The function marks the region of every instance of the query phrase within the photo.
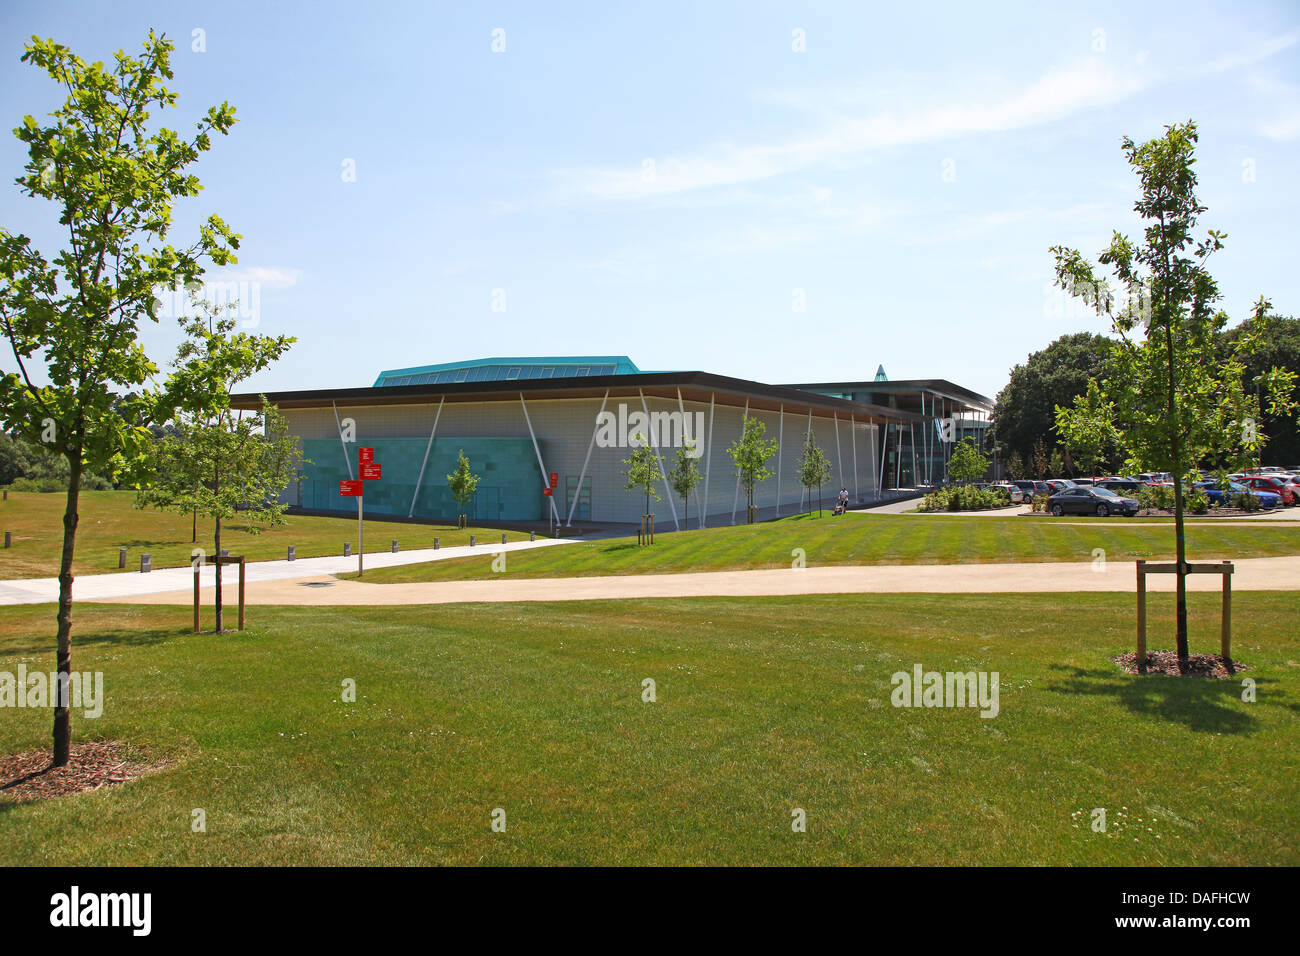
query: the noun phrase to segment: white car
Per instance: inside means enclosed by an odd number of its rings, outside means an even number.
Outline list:
[[[997,483],[990,486],[991,487],[1007,491],[1013,504],[1022,504],[1025,500],[1025,494],[1022,488],[1012,484],[1002,483]]]

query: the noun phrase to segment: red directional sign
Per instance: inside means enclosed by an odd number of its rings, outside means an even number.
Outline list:
[[[377,463],[362,463],[360,466],[360,480],[381,480],[381,465]]]
[[[553,472],[549,474],[550,488],[556,488],[558,484],[558,473]]]
[[[544,487],[542,492],[544,496],[552,496],[552,488],[548,487]]]
[[[341,496],[359,497],[363,495],[363,482],[360,480],[340,480],[339,485],[339,492]]]
[[[374,451],[373,447],[359,447],[358,449],[359,463],[366,464],[373,462],[373,457]]]

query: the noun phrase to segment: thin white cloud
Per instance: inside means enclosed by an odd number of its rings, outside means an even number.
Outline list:
[[[820,134],[792,141],[743,145],[723,143],[686,158],[669,157],[650,164],[641,160],[633,167],[582,169],[565,173],[570,189],[598,199],[626,200],[678,194],[694,190],[741,185],[822,164],[842,162],[870,151],[913,144],[940,141],[962,135],[1013,130],[1055,121],[1082,110],[1121,101],[1142,89],[1147,80],[1141,73],[1117,66],[1108,58],[1092,57],[1046,73],[1021,93],[992,102],[973,101],[908,113],[880,113],[863,118],[842,118],[828,125]]]
[[[1268,59],[1300,42],[1300,30],[1294,30],[1285,34],[1260,41],[1251,49],[1229,55],[1213,61],[1207,65],[1207,71],[1214,73],[1224,72],[1252,65]]]

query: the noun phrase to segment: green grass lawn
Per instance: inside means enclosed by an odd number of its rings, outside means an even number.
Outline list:
[[[118,571],[118,547],[128,546],[127,570],[138,571],[140,553],[150,553],[153,568],[184,566],[190,562],[193,547],[213,548],[213,522],[199,518],[197,544],[192,542],[192,524],[190,516],[134,507],[134,491],[83,492],[81,496],[74,575]],[[62,543],[64,495],[10,492],[7,501],[0,501],[0,530],[12,531],[13,547],[0,551],[0,580],[57,576]],[[239,519],[223,526],[222,546],[235,555],[243,554],[251,560],[285,559],[288,544],[294,545],[299,558],[342,554],[343,543],[350,540],[355,554],[357,530],[356,519],[297,515],[288,517],[286,524],[251,535]],[[479,527],[460,530],[453,527],[366,519],[366,552],[390,550],[391,540],[397,537],[403,550],[432,547],[436,535],[443,547],[468,544],[468,534],[478,533],[481,541],[499,542],[501,532]],[[528,535],[510,532],[507,540],[520,540]]]
[[[1108,561],[1174,557],[1174,535],[1172,523],[1136,523],[1122,518],[1060,520],[1045,518],[878,515],[850,515],[843,518],[795,517],[757,524],[658,534],[654,546],[639,547],[634,538],[607,539],[510,554],[506,575],[521,577],[558,577],[790,567],[793,549],[803,548],[808,566],[901,564],[1090,561],[1096,548],[1104,548]],[[1228,525],[1205,521],[1187,526],[1188,557],[1199,560],[1300,554],[1300,527],[1272,524]],[[383,583],[500,578],[485,559],[467,558],[367,571],[366,582]]]
[[[1258,686],[1258,702],[1243,703],[1240,682],[1125,676],[1108,659],[1132,643],[1131,595],[851,596],[379,608],[254,608],[244,634],[191,636],[185,608],[89,605],[76,608],[74,668],[104,671],[107,702],[101,720],[74,719],[75,736],[124,740],[172,758],[172,767],[127,785],[35,804],[0,806],[0,864],[1142,864],[1300,864],[1299,594],[1248,591],[1234,599],[1235,648]],[[1001,679],[1000,715],[987,720],[971,709],[898,709],[890,706],[890,676],[917,663],[934,670],[997,670]],[[53,607],[0,608],[0,669],[52,667]],[[0,754],[49,745],[49,711],[0,710]],[[1216,647],[1218,596],[1192,594],[1193,651]],[[1169,646],[1172,602],[1156,594],[1151,619],[1154,647]],[[1109,832],[1091,833],[1087,814],[1107,807]],[[206,810],[207,833],[190,832],[192,809]],[[791,832],[791,810],[807,811],[807,833]],[[343,679],[357,681],[357,703],[340,702]],[[494,807],[507,811],[506,833],[489,829]],[[657,703],[641,702],[644,678],[657,681]]]

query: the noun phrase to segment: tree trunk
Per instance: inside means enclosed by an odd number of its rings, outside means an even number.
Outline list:
[[[221,521],[219,517],[215,520],[215,593],[214,597],[215,617],[215,625],[216,633],[220,634],[223,629],[222,586],[222,564],[220,560],[221,552]]]
[[[82,474],[82,450],[78,446],[69,453],[70,473],[63,523],[64,533],[59,576],[59,597],[56,646],[58,679],[53,726],[53,744],[52,767],[62,767],[68,765],[70,754],[70,714],[66,692],[71,671],[72,565],[73,564],[76,530],[79,522],[78,507],[80,479]]]
[[[1176,561],[1177,565],[1176,582],[1176,646],[1180,664],[1189,658],[1185,567],[1186,555],[1184,531],[1184,501],[1182,488],[1180,426],[1176,410],[1175,367],[1172,326],[1166,325],[1166,335],[1169,363],[1169,376],[1167,394],[1167,412],[1171,433],[1171,450],[1173,462],[1175,501]]]
[[[215,519],[215,588],[214,597],[215,619],[215,630],[218,635],[223,632],[222,583],[222,565],[220,561],[221,551],[221,521],[219,514]],[[218,464],[214,468],[214,499],[219,501],[220,489],[220,470]]]

